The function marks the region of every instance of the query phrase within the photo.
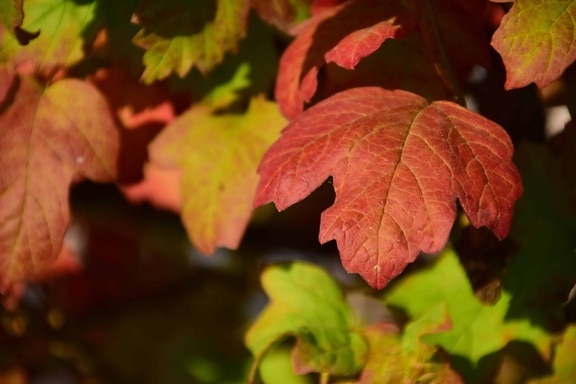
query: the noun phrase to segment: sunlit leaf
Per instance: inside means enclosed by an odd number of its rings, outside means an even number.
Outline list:
[[[9,97],[5,98],[0,116],[0,215],[0,283],[8,283],[22,278],[40,270],[58,255],[69,219],[68,190],[71,182],[85,177],[98,181],[110,181],[115,177],[118,146],[118,135],[109,112],[106,102],[92,85],[78,80],[66,79],[44,87],[28,76],[13,77]],[[0,70],[0,82],[10,82],[11,74],[5,70]]]
[[[385,299],[387,304],[404,310],[413,319],[418,319],[440,302],[446,305],[453,328],[444,332],[425,336],[423,340],[430,345],[441,345],[448,353],[468,358],[475,368],[480,359],[503,348],[511,341],[522,341],[533,344],[544,357],[549,358],[550,335],[540,327],[533,325],[529,319],[507,319],[507,313],[512,296],[504,291],[499,301],[493,306],[484,305],[476,299],[456,254],[450,250],[445,250],[431,267],[409,275],[400,280],[387,293]],[[462,372],[469,376],[472,372]]]
[[[576,41],[575,37],[576,2],[572,0],[552,0],[542,1],[516,0],[509,13],[505,15],[498,30],[493,35],[492,44],[502,57],[506,67],[507,77],[505,85],[507,89],[523,87],[533,82],[540,87],[546,86],[559,77],[568,66],[573,63],[576,58]]]
[[[367,352],[367,346],[361,335],[353,329],[354,317],[336,283],[320,268],[304,263],[292,263],[267,267],[262,274],[262,284],[271,301],[246,334],[246,344],[256,359],[256,365],[271,346],[286,337],[293,336],[297,341],[293,353],[293,361],[296,373],[319,372],[340,375],[352,375],[358,372],[364,365]]]
[[[505,237],[509,229],[514,203],[522,191],[519,175],[511,161],[512,145],[505,131],[494,123],[453,103],[443,101],[431,103],[412,93],[366,87],[344,91],[321,102],[300,115],[284,131],[281,138],[268,150],[259,168],[261,178],[255,201],[257,205],[273,201],[280,211],[306,197],[332,175],[336,197],[334,205],[323,213],[319,239],[323,243],[333,239],[337,241],[344,267],[350,272],[359,273],[373,287],[382,288],[422,251],[432,253],[440,251],[445,244],[455,218],[457,198],[475,226],[487,226],[500,238]]]
[[[463,381],[451,368],[445,356],[438,354],[437,348],[427,345],[420,340],[422,336],[443,331],[449,328],[450,324],[444,305],[440,304],[432,308],[420,318],[407,324],[403,333],[399,333],[398,330],[388,324],[383,324],[368,328],[365,333],[370,347],[369,358],[357,384],[396,383],[410,382],[414,378],[426,379],[425,383],[436,384],[444,383],[459,384]]]
[[[574,356],[574,352],[576,349],[576,325],[572,325],[567,328],[564,334],[561,342],[555,352],[553,367],[553,375],[542,379],[530,381],[530,384],[561,384],[570,383],[576,376],[576,361]]]
[[[181,186],[181,193],[183,201],[182,216],[189,235],[196,247],[205,254],[212,254],[217,246],[236,248],[239,244],[253,209],[253,200],[258,180],[256,169],[264,152],[278,136],[285,122],[275,103],[269,102],[262,99],[253,99],[246,114],[226,114],[214,115],[212,109],[201,105],[193,107],[163,130],[151,145],[150,151],[152,162],[165,167],[177,167],[183,170]]]
[[[0,61],[5,62],[11,61],[17,63],[30,60],[39,70],[51,70],[57,66],[69,66],[78,62],[84,57],[84,45],[95,37],[96,25],[94,24],[96,5],[96,1],[80,2],[72,0],[26,0],[24,4],[25,19],[22,26],[25,30],[34,32],[39,31],[40,35],[25,46],[21,46],[16,37],[0,33]]]
[[[373,53],[386,39],[404,36],[414,27],[413,20],[406,19],[408,12],[398,1],[386,1],[386,6],[378,6],[379,1],[371,1],[367,4],[357,1],[351,1],[341,6],[329,8],[299,27],[299,34],[283,55],[280,62],[279,74],[276,86],[276,97],[283,112],[288,118],[292,118],[302,111],[305,102],[309,102],[316,91],[318,70],[329,61],[333,61],[345,67],[350,68],[356,65],[360,59]],[[339,44],[343,41],[344,46],[339,49]]]
[[[245,35],[246,24],[249,7],[248,0],[189,1],[175,0],[159,2],[152,0],[145,0],[140,4],[137,13],[138,22],[142,28],[133,39],[134,43],[146,50],[143,60],[146,68],[142,76],[143,80],[148,83],[167,77],[170,73],[175,72],[181,77],[187,74],[192,67],[196,67],[202,72],[206,73],[223,60],[225,53],[236,48],[239,40]]]

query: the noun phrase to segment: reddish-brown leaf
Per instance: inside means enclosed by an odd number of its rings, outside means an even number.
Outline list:
[[[352,68],[364,57],[368,56],[381,46],[386,39],[405,36],[415,25],[410,11],[405,8],[402,3],[395,0],[369,0],[365,1],[351,1],[336,7],[331,7],[311,19],[299,28],[298,36],[285,52],[280,61],[279,74],[276,87],[276,96],[282,112],[291,119],[303,110],[303,104],[310,101],[317,89],[317,76],[319,69],[328,62],[333,61],[346,68]]]
[[[347,271],[360,273],[372,287],[382,288],[421,252],[438,252],[445,244],[456,214],[455,199],[459,200],[474,226],[487,226],[500,238],[505,237],[509,229],[514,203],[522,193],[520,176],[511,161],[513,149],[510,139],[500,126],[454,103],[443,101],[428,103],[423,97],[404,91],[392,91],[374,87],[352,89],[336,94],[306,111],[288,125],[280,139],[266,153],[260,166],[261,179],[254,204],[259,205],[272,201],[282,210],[306,197],[331,175],[333,180],[336,197],[335,204],[323,213],[319,238],[322,243],[336,239],[343,263]]]
[[[25,76],[17,77],[5,70],[0,70],[0,83],[11,82],[12,86],[0,109],[0,221],[0,285],[5,285],[37,272],[58,255],[69,219],[68,190],[72,181],[85,177],[98,181],[105,181],[114,179],[118,144],[117,133],[105,101],[92,85],[76,80],[66,79],[44,88],[32,78]]]

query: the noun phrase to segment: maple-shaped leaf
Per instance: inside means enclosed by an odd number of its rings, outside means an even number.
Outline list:
[[[511,341],[522,341],[533,345],[540,354],[546,359],[550,358],[551,335],[541,328],[531,323],[530,319],[507,319],[507,313],[512,297],[508,292],[503,291],[499,301],[491,306],[481,303],[474,295],[465,272],[460,264],[458,257],[452,250],[446,249],[438,258],[431,267],[403,277],[386,292],[385,301],[387,305],[403,310],[412,319],[418,319],[424,316],[432,309],[440,304],[446,305],[452,327],[442,332],[424,335],[421,340],[430,345],[440,345],[450,354],[464,357],[470,361],[471,366],[455,364],[467,382],[492,382],[486,378],[479,379],[479,375],[489,374],[498,362],[493,360],[483,367],[481,373],[476,369],[481,359],[502,349]]]
[[[392,91],[374,87],[345,90],[310,108],[288,125],[281,137],[266,153],[259,168],[261,179],[254,204],[259,205],[272,201],[281,210],[303,199],[332,175],[336,194],[335,203],[322,214],[319,239],[323,243],[333,239],[337,241],[344,267],[349,272],[358,272],[373,287],[382,288],[422,251],[431,253],[440,251],[446,242],[456,214],[457,198],[474,226],[487,226],[500,238],[505,237],[509,229],[514,203],[522,193],[521,180],[511,160],[513,149],[510,139],[500,126],[452,102],[438,101],[429,104],[423,97],[404,91]]]
[[[40,70],[50,70],[57,66],[68,66],[76,63],[84,57],[83,46],[86,41],[91,41],[96,33],[96,25],[93,21],[96,17],[96,2],[79,2],[71,0],[26,0],[24,4],[24,22],[22,26],[25,30],[39,32],[39,36],[24,46],[20,45],[17,38],[0,32],[0,61],[5,62],[11,61],[15,63],[30,61]]]
[[[353,0],[336,7],[331,7],[298,27],[298,36],[286,50],[281,58],[275,94],[282,111],[289,118],[293,118],[303,110],[303,104],[310,101],[316,91],[318,70],[327,63],[333,61],[342,66],[351,69],[364,57],[369,55],[379,48],[386,39],[405,36],[415,25],[410,11],[401,3],[395,0],[375,0],[361,1]]]
[[[246,345],[256,359],[252,370],[252,374],[267,350],[286,337],[293,336],[297,339],[292,355],[295,372],[299,374],[311,372],[327,373],[337,375],[354,375],[363,367],[368,350],[366,344],[360,333],[354,329],[355,320],[352,310],[348,305],[341,290],[332,278],[323,270],[316,266],[300,262],[268,266],[261,275],[262,286],[270,298],[270,302],[246,334]]]
[[[43,87],[30,77],[24,76],[16,77],[3,68],[0,72],[0,83],[9,82],[12,86],[7,97],[3,100],[0,117],[0,206],[0,281],[2,285],[18,280],[40,270],[58,255],[69,219],[68,190],[72,181],[85,177],[98,181],[108,181],[114,179],[118,145],[118,135],[105,100],[92,85],[78,80],[68,79]]]
[[[177,167],[183,170],[181,185],[182,205],[182,217],[190,238],[201,253],[212,254],[217,246],[237,247],[252,213],[254,196],[258,180],[256,169],[265,151],[278,136],[285,123],[275,103],[255,97],[245,114],[226,114],[214,115],[212,109],[201,105],[193,107],[166,127],[150,146],[149,150],[152,163],[166,167]]]
[[[576,60],[576,41],[574,37],[576,13],[576,2],[569,0],[538,1],[518,0],[514,4],[509,12],[503,18],[499,27],[493,35],[492,44],[502,57],[506,68],[507,76],[505,87],[509,89],[523,87],[533,82],[540,87],[546,86],[560,76],[566,68]]]
[[[285,31],[289,31],[292,26],[305,19],[310,15],[310,0],[251,0],[251,4],[261,18],[265,21],[276,26],[281,30]]]
[[[143,0],[136,12],[138,23],[143,27],[133,39],[134,43],[146,50],[143,59],[146,68],[142,76],[143,80],[148,83],[167,77],[170,73],[175,72],[181,77],[185,76],[193,66],[197,67],[200,71],[206,73],[223,60],[225,53],[236,48],[239,40],[244,36],[249,8],[249,0],[188,1],[182,0],[172,0],[160,2],[152,0]]]

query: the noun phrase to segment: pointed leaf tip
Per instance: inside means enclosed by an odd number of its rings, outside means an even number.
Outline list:
[[[430,104],[420,96],[404,91],[393,91],[372,87],[347,90],[331,97],[310,108],[288,125],[281,137],[266,153],[260,165],[261,180],[256,193],[256,204],[273,201],[280,210],[305,198],[329,177],[334,177],[335,203],[322,214],[319,239],[323,243],[333,239],[337,241],[344,267],[347,271],[359,273],[373,287],[382,288],[421,252],[434,253],[440,251],[446,242],[456,215],[456,198],[460,201],[474,226],[488,226],[499,238],[508,234],[514,203],[522,193],[520,176],[511,160],[513,149],[510,139],[500,126],[451,102],[440,101]]]

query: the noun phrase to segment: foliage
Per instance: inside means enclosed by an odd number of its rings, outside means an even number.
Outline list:
[[[575,11],[573,0],[493,2],[486,0],[220,0],[214,1],[0,0],[0,289],[4,295],[3,340],[8,345],[26,334],[38,315],[75,342],[41,342],[55,359],[74,361],[75,373],[115,382],[242,381],[348,383],[413,382],[568,382],[576,366],[570,351],[574,341],[576,262],[576,177],[576,129],[569,119],[555,132],[547,131],[544,115],[560,106],[576,114]],[[297,244],[319,226],[319,243],[336,242],[340,266],[364,279],[339,281],[311,262],[289,261],[264,267],[261,284],[270,301],[258,316],[243,313],[240,303],[254,295],[257,258]],[[114,321],[76,327],[65,326],[61,317],[79,318],[109,307],[101,297],[138,298],[177,292],[186,298],[150,300],[153,309],[134,310]],[[19,355],[0,350],[7,358],[0,380],[35,381],[36,359],[19,362]],[[211,315],[231,321],[203,336],[194,328],[214,325],[181,308],[187,300]],[[244,342],[255,360],[251,364],[238,336],[231,342],[235,356],[224,356],[223,335],[251,320]],[[162,351],[158,371],[137,370],[147,342]],[[170,312],[194,324],[173,326],[155,318],[156,310]],[[29,292],[35,286],[47,302],[43,318]],[[131,338],[131,332],[146,334],[159,327],[166,328],[166,338]],[[306,245],[305,254],[320,252],[329,260],[334,248]],[[90,182],[116,184],[115,203],[106,202],[110,191]],[[183,226],[175,225],[160,209],[174,210]],[[219,373],[224,360],[233,367],[231,377]],[[147,224],[139,208],[163,224]],[[140,202],[150,202],[157,210],[135,207]],[[105,272],[96,279],[91,273],[102,264]],[[84,368],[98,360],[101,372]],[[86,238],[73,232],[86,226]],[[189,352],[204,344],[206,353]],[[166,373],[173,363],[180,374]],[[224,247],[246,254],[232,256]],[[269,201],[285,213],[272,212]],[[192,276],[199,284],[188,289]]]

